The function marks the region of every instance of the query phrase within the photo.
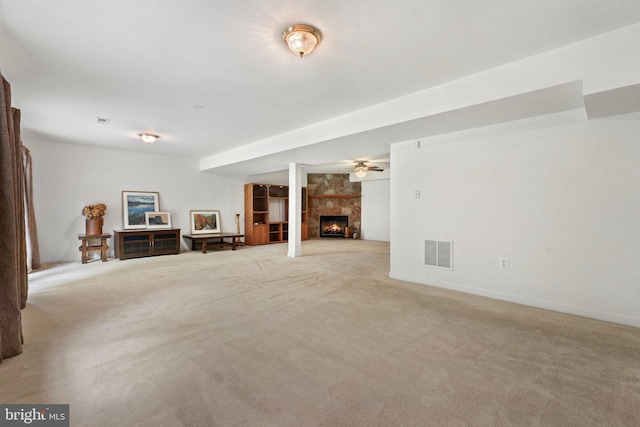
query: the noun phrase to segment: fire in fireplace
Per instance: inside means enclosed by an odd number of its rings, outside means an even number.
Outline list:
[[[330,237],[339,238],[344,237],[345,228],[348,227],[348,216],[344,215],[345,216],[320,216],[320,222],[319,220],[320,229],[319,231],[320,237]]]

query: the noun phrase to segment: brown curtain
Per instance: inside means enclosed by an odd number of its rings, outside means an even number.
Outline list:
[[[24,211],[26,234],[26,251],[27,271],[30,272],[34,269],[39,269],[41,266],[38,241],[35,213],[33,201],[32,166],[31,156],[29,150],[25,147],[21,145],[22,155],[22,162],[24,173],[23,189],[24,195]],[[27,287],[22,290],[23,296],[23,303],[26,303],[27,293]]]
[[[26,303],[22,296],[22,292],[27,286],[26,247],[24,211],[22,154],[19,136],[20,112],[11,108],[11,89],[7,81],[0,75],[1,84],[0,91],[0,237],[0,306],[0,360],[22,353],[22,338],[21,309]]]

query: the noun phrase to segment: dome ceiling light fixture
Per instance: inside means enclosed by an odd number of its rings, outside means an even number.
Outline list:
[[[290,50],[301,57],[309,54],[321,40],[321,34],[319,30],[309,25],[303,24],[296,24],[287,28],[283,33],[283,38]]]
[[[139,136],[142,140],[144,142],[147,144],[151,144],[155,142],[159,137],[159,136],[153,134],[147,133],[143,133],[139,134]]]

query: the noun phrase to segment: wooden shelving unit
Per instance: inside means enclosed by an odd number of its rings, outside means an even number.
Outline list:
[[[289,213],[289,187],[285,186],[266,184],[245,184],[245,245],[259,245],[271,243],[280,243],[288,241],[289,231],[288,225]],[[301,240],[308,240],[307,207],[307,189],[303,187],[301,197],[302,210],[301,223]]]

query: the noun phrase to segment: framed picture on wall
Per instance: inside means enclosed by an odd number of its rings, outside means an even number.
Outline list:
[[[145,212],[155,212],[160,211],[159,206],[159,192],[150,192],[122,191],[123,205],[124,229],[143,229],[147,227]]]
[[[191,234],[200,234],[219,233],[221,232],[220,211],[218,210],[190,210]]]
[[[168,212],[158,212],[154,211],[152,212],[145,212],[146,227],[152,229],[167,228],[171,228],[171,214]]]

